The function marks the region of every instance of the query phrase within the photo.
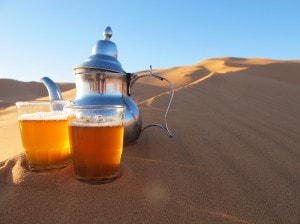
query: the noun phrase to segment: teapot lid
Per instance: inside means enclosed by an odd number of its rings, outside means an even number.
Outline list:
[[[91,56],[85,59],[83,63],[75,68],[75,72],[77,73],[81,73],[83,68],[84,69],[90,69],[92,68],[105,70],[113,72],[124,73],[124,71],[120,63],[117,58],[118,56],[117,47],[115,43],[110,40],[112,36],[112,31],[111,27],[107,26],[103,33],[103,35],[104,39],[102,40],[97,41],[95,45],[93,47]]]

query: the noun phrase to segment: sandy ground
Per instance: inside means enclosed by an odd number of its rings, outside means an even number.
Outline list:
[[[175,136],[170,140],[161,129],[155,128],[148,128],[136,144],[125,147],[122,160],[122,175],[114,182],[102,185],[91,185],[82,183],[74,179],[72,165],[58,171],[38,173],[27,170],[18,128],[14,104],[18,100],[26,100],[42,97],[46,95],[40,83],[24,83],[13,80],[0,80],[0,139],[0,223],[296,223],[300,223],[300,61],[282,61],[265,59],[217,58],[203,61],[198,64],[154,71],[171,80],[175,87],[175,96],[168,118],[169,127]],[[141,79],[133,86],[133,97],[137,102],[142,112],[144,124],[161,122],[170,96],[166,83],[150,79]],[[61,84],[65,98],[73,99],[75,95],[74,84]]]

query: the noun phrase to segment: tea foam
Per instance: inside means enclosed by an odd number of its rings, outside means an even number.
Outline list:
[[[110,121],[102,122],[90,121],[84,120],[86,121],[74,121],[70,122],[69,126],[84,127],[112,127],[123,126],[123,122],[121,121]]]
[[[66,113],[57,111],[52,111],[50,112],[39,112],[28,114],[23,114],[18,117],[18,119],[22,121],[23,120],[53,120],[67,120],[68,117]]]

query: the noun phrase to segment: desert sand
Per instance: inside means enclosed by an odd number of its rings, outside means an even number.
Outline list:
[[[198,223],[300,223],[300,61],[288,61],[248,58],[214,58],[193,65],[153,71],[167,78],[174,84],[175,94],[168,118],[169,127],[175,136],[170,140],[162,130],[154,127],[147,129],[137,143],[124,148],[122,163],[122,175],[114,182],[101,185],[90,185],[74,180],[72,165],[58,171],[37,173],[27,170],[18,128],[14,103],[18,100],[28,100],[42,97],[47,98],[47,93],[42,84],[34,82],[24,83],[13,80],[0,80],[0,141],[0,223]],[[133,97],[140,107],[144,124],[163,122],[163,117],[170,95],[166,83],[152,79],[141,79],[133,86]],[[75,95],[74,84],[60,84],[65,98],[74,99]]]

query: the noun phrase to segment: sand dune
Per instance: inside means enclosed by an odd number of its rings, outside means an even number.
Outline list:
[[[16,101],[25,101],[47,96],[48,94],[47,90],[43,84],[39,82],[23,82],[15,80],[9,79],[0,79],[0,110],[2,110],[10,106],[14,105]],[[75,83],[58,83],[59,86],[62,91],[66,91],[75,87]]]
[[[169,126],[175,137],[170,140],[160,129],[152,128],[146,130],[138,143],[125,148],[122,163],[122,176],[112,183],[103,185],[91,185],[80,183],[74,179],[71,165],[59,171],[47,173],[36,173],[27,171],[16,120],[15,107],[10,107],[0,110],[0,134],[1,138],[0,155],[0,200],[0,223],[175,223],[299,223],[300,217],[300,61],[283,61],[279,60],[229,57],[205,60],[194,65],[152,71],[171,80],[175,88],[175,96],[168,119]],[[168,86],[160,81],[145,79],[138,80],[133,88],[133,96],[137,101],[142,112],[144,124],[161,122],[169,97]],[[10,81],[33,92],[28,93],[28,98],[42,97],[37,83],[24,83]],[[20,96],[7,94],[2,96],[1,101],[12,103]],[[71,89],[63,93],[66,98],[73,99],[76,91]],[[0,80],[0,89],[5,88]]]

